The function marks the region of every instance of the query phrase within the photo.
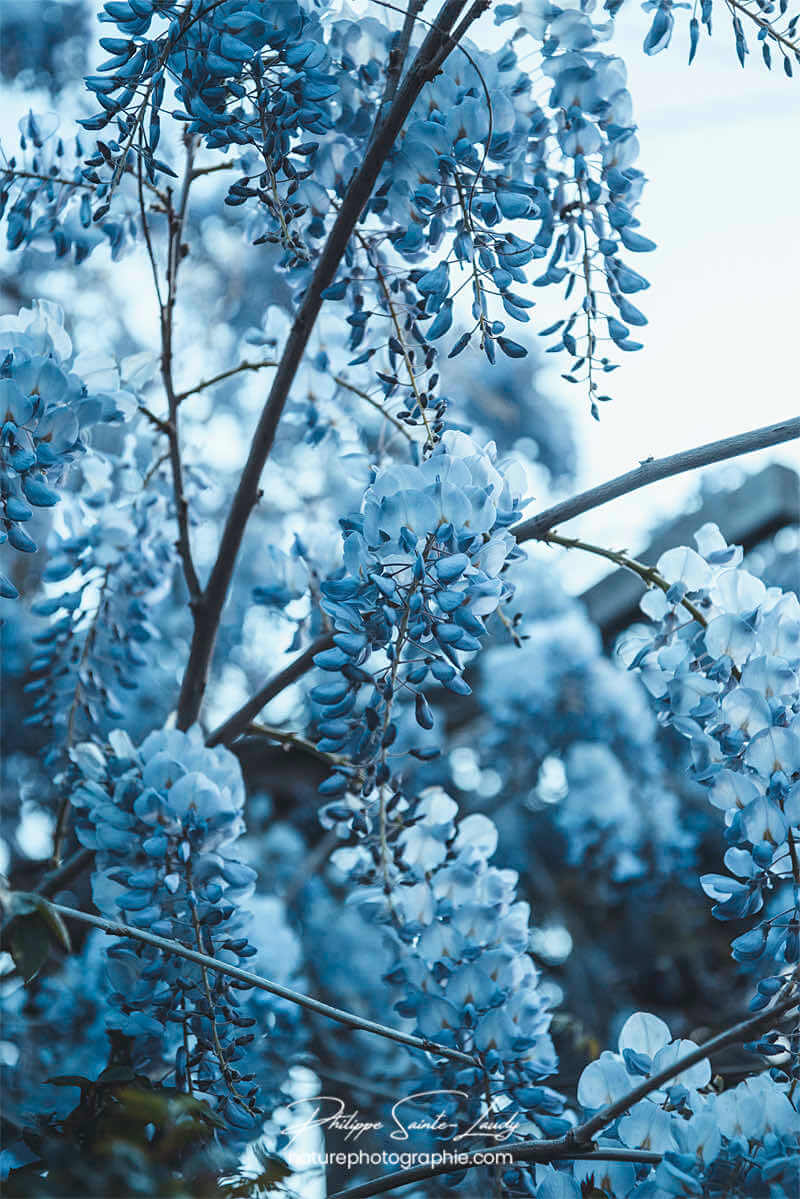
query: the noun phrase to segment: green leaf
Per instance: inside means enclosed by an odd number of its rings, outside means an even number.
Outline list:
[[[56,943],[67,952],[71,952],[71,940],[65,924],[59,915],[44,897],[34,893],[8,890],[4,888],[0,891],[0,900],[6,916],[5,929],[5,939],[13,959],[25,982],[29,983],[38,974],[48,957],[51,943]]]
[[[9,948],[15,964],[26,984],[30,983],[38,974],[49,956],[50,946],[50,936],[46,924],[35,914],[35,916],[17,917],[11,921],[7,933]]]

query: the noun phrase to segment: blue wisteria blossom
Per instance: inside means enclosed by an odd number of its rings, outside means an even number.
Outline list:
[[[780,63],[785,74],[791,79],[795,66],[800,65],[800,55],[795,41],[800,13],[788,13],[788,0],[781,0],[778,6],[762,3],[751,4],[733,3],[722,10],[720,6],[715,9],[713,0],[702,0],[699,11],[686,3],[677,3],[672,0],[647,0],[642,6],[645,11],[653,13],[652,22],[643,44],[644,52],[649,55],[658,54],[670,45],[675,27],[676,10],[691,10],[689,21],[689,64],[693,61],[697,53],[702,28],[706,35],[711,36],[713,16],[721,12],[731,19],[735,50],[740,66],[745,66],[747,56],[751,53],[747,35],[748,31],[759,46],[764,64],[769,69]],[[617,0],[608,0],[606,7],[613,12],[618,6]],[[677,20],[685,21],[686,17],[679,11]]]
[[[800,605],[796,596],[765,585],[741,566],[742,549],[727,545],[716,525],[705,525],[696,535],[697,550],[685,547],[668,551],[659,561],[658,570],[670,586],[666,593],[651,591],[641,603],[647,615],[658,622],[656,636],[636,650],[632,663],[655,699],[660,717],[691,742],[693,776],[708,790],[709,801],[726,815],[726,875],[709,874],[700,879],[704,890],[715,902],[714,915],[723,920],[759,919],[733,941],[734,958],[759,965],[762,975],[754,1007],[766,1006],[800,956],[800,918],[797,838],[800,834]]]
[[[5,770],[0,777],[1,1180],[8,1195],[367,1196],[401,1189],[513,1199],[794,1199],[800,1180],[800,606],[788,561],[798,537],[784,528],[748,562],[714,525],[650,565],[583,539],[577,524],[597,507],[667,476],[800,437],[796,418],[688,450],[565,498],[581,460],[579,404],[562,404],[543,363],[553,364],[599,419],[611,371],[644,347],[646,256],[668,253],[675,231],[662,218],[657,249],[644,215],[645,164],[619,35],[630,14],[617,0],[393,2],[374,0],[41,0],[5,20],[0,208],[7,267],[0,285],[0,536],[11,552],[1,579]],[[797,21],[784,2],[647,0],[646,59],[688,20],[690,58],[715,17],[730,15],[740,62],[753,38],[789,75],[798,56]],[[578,597],[574,553],[628,569],[648,590],[619,663]],[[654,443],[680,440],[668,405],[651,415]],[[64,48],[53,45],[53,10],[64,16]]]
[[[161,636],[152,616],[159,600],[164,598],[175,551],[162,531],[168,515],[164,497],[144,492],[114,511],[113,518],[87,525],[73,512],[63,536],[53,536],[43,579],[52,593],[32,604],[33,613],[41,618],[32,633],[37,652],[30,664],[31,679],[24,685],[32,706],[26,722],[46,729],[56,739],[51,764],[91,728],[109,729],[124,716],[124,693],[138,690],[144,669],[152,663],[154,646]],[[100,663],[108,669],[100,677]]]
[[[121,201],[114,216],[94,221],[92,209],[94,166],[84,166],[86,151],[79,132],[72,136],[59,133],[59,121],[55,114],[29,112],[19,123],[19,144],[0,166],[0,216],[6,215],[6,248],[13,250],[50,246],[58,260],[71,255],[76,264],[80,264],[104,241],[109,245],[113,258],[118,259],[136,236],[137,227],[129,197]]]
[[[133,925],[174,939],[230,963],[244,963],[257,952],[246,936],[247,923],[239,905],[252,892],[256,871],[230,855],[228,848],[243,830],[244,785],[236,759],[225,748],[205,749],[198,730],[152,732],[137,750],[123,732],[110,733],[111,754],[107,757],[89,743],[71,751],[84,777],[71,798],[81,815],[77,832],[81,843],[95,851],[94,902],[101,912],[122,916]],[[257,1085],[235,1068],[251,1038],[255,1017],[241,1015],[239,997],[226,980],[152,948],[142,953],[122,942],[109,951],[109,977],[113,989],[112,1000],[123,1010],[119,1028],[126,1034],[172,1041],[176,1085],[214,1095],[219,1108],[234,1127],[258,1128]]]
[[[467,435],[449,431],[421,466],[393,466],[379,472],[365,493],[361,512],[344,521],[344,571],[321,585],[322,607],[334,626],[333,647],[316,656],[315,663],[329,677],[310,692],[319,714],[315,723],[320,750],[336,754],[345,751],[355,771],[335,772],[320,788],[325,796],[340,796],[349,791],[368,797],[392,779],[389,752],[398,732],[391,713],[396,694],[406,692],[413,697],[417,722],[424,731],[435,723],[424,688],[439,685],[456,694],[470,694],[463,676],[464,663],[480,648],[486,620],[510,594],[502,572],[519,551],[507,530],[520,512],[520,482],[512,466],[505,472],[496,464],[493,444],[482,450]],[[336,798],[326,811],[328,819],[335,822],[353,816]],[[369,668],[372,654],[385,659],[374,671]]]
[[[100,422],[118,422],[131,413],[134,403],[132,395],[120,391],[112,375],[110,388],[92,388],[91,362],[85,379],[80,358],[73,362],[71,341],[63,327],[63,313],[56,305],[40,300],[34,308],[23,310],[17,318],[0,318],[0,407],[3,411],[2,443],[0,465],[3,514],[0,539],[18,552],[34,552],[38,546],[23,526],[34,516],[34,508],[50,508],[58,502],[58,487],[69,464],[84,450],[88,428]],[[16,598],[17,588],[3,575],[0,592],[5,598]]]
[[[652,1092],[618,1120],[612,1134],[601,1137],[600,1147],[612,1156],[614,1148],[645,1149],[664,1155],[651,1178],[637,1180],[637,1167],[627,1163],[578,1163],[565,1172],[537,1167],[537,1199],[579,1199],[587,1179],[610,1194],[638,1199],[666,1199],[673,1196],[715,1195],[781,1198],[792,1196],[800,1179],[800,1154],[797,1141],[798,1121],[787,1086],[762,1075],[744,1081],[720,1094],[713,1088],[710,1061],[702,1060],[673,1078],[669,1086]],[[578,1102],[590,1112],[625,1095],[634,1084],[698,1048],[689,1040],[674,1040],[666,1023],[650,1013],[636,1012],[620,1029],[617,1052],[606,1051],[585,1069],[578,1084]],[[754,1154],[747,1151],[753,1143],[759,1146]]]
[[[479,701],[493,723],[486,739],[485,761],[499,764],[504,786],[523,797],[535,785],[542,768],[558,762],[563,773],[563,795],[557,795],[551,809],[556,826],[563,831],[569,857],[573,862],[606,861],[615,879],[642,877],[649,872],[666,873],[691,854],[693,837],[676,818],[677,797],[671,787],[655,741],[657,725],[644,688],[602,655],[599,636],[578,606],[557,592],[544,599],[542,592],[547,583],[543,572],[529,567],[514,571],[518,589],[514,604],[524,615],[516,629],[521,645],[490,646],[480,662]],[[527,729],[523,747],[518,740],[521,725]]]
[[[516,872],[489,865],[497,846],[497,831],[489,818],[477,813],[457,819],[458,805],[440,788],[433,787],[389,815],[382,845],[336,850],[334,861],[355,883],[354,902],[385,920],[393,931],[396,961],[386,978],[404,991],[396,1010],[412,1019],[422,1037],[472,1053],[476,1065],[463,1067],[441,1059],[432,1084],[454,1091],[445,1108],[468,1123],[480,1117],[487,1090],[496,1102],[512,1101],[515,1111],[524,1113],[529,1132],[557,1133],[568,1126],[559,1118],[565,1103],[560,1095],[541,1083],[555,1072],[557,1060],[550,1034],[550,1006],[537,971],[527,953],[529,906],[515,897]],[[474,1090],[474,1100],[465,1106],[458,1088]]]

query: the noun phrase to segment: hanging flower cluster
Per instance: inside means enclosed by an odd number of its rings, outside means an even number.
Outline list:
[[[437,1061],[434,1086],[469,1092],[470,1098],[442,1096],[451,1118],[471,1122],[479,1117],[490,1094],[498,1111],[510,1099],[515,1112],[531,1122],[527,1131],[555,1135],[567,1127],[558,1117],[563,1108],[562,1097],[540,1083],[555,1072],[557,1060],[549,1032],[549,1005],[528,950],[529,905],[516,899],[516,872],[489,865],[497,846],[497,831],[491,820],[478,813],[457,820],[458,805],[440,788],[432,787],[394,809],[381,842],[368,841],[336,851],[333,861],[359,886],[353,899],[374,918],[386,920],[394,935],[397,964],[385,977],[406,991],[396,1010],[415,1021],[417,1034],[475,1056],[475,1067],[461,1066],[443,1058]]]
[[[145,491],[107,512],[103,520],[88,525],[72,522],[67,534],[53,539],[49,561],[43,572],[43,581],[58,589],[32,605],[33,614],[49,619],[32,637],[38,649],[29,667],[31,677],[24,689],[33,699],[26,721],[50,731],[53,763],[67,748],[93,731],[106,731],[126,715],[123,692],[137,690],[142,669],[152,662],[148,650],[160,635],[152,611],[169,587],[175,557],[174,542],[169,538],[168,505],[163,496]]]
[[[0,167],[0,218],[6,214],[6,243],[8,249],[39,248],[50,243],[56,258],[61,260],[71,252],[77,265],[83,262],[97,245],[106,240],[115,262],[137,234],[137,221],[132,215],[132,197],[121,197],[114,214],[93,221],[92,200],[94,190],[93,169],[84,168],[85,149],[79,136],[66,142],[58,134],[59,122],[54,113],[36,114],[30,112],[19,123],[19,152],[11,155]]]
[[[676,1075],[664,1089],[653,1091],[617,1120],[596,1142],[600,1151],[647,1149],[664,1157],[652,1171],[624,1162],[583,1162],[561,1171],[551,1166],[536,1168],[536,1199],[579,1199],[593,1181],[594,1190],[623,1199],[673,1199],[677,1196],[723,1196],[735,1199],[791,1199],[800,1183],[800,1147],[796,1114],[786,1085],[762,1073],[719,1094],[711,1085],[711,1064],[705,1059]],[[577,1101],[591,1113],[625,1096],[633,1087],[698,1048],[691,1040],[673,1040],[666,1024],[653,1014],[637,1012],[626,1021],[620,1032],[617,1052],[605,1051],[581,1073]]]
[[[151,733],[137,750],[121,731],[110,734],[110,755],[87,742],[72,752],[83,777],[71,798],[79,813],[77,832],[81,843],[95,851],[94,902],[101,912],[230,963],[245,966],[257,952],[246,936],[247,918],[239,906],[252,890],[256,871],[229,855],[229,846],[243,831],[244,786],[237,758],[224,748],[206,749],[198,728],[185,733],[172,729]],[[259,1085],[250,1071],[243,1074],[237,1066],[246,1056],[256,1018],[241,1013],[241,984],[149,946],[119,942],[109,952],[109,977],[113,991],[112,1000],[123,1011],[122,1031],[136,1037],[151,1037],[174,1048],[175,1080],[179,1088],[212,1096],[218,1112],[235,1128],[253,1132],[263,1114],[257,1102]]]
[[[703,876],[702,887],[715,902],[714,915],[723,920],[740,920],[767,911],[757,924],[734,940],[732,948],[736,960],[760,963],[771,975],[760,980],[754,1007],[764,1006],[784,982],[782,971],[800,961],[800,662],[800,604],[795,594],[769,588],[741,566],[742,549],[728,546],[715,525],[705,525],[695,536],[697,551],[687,547],[667,551],[658,562],[658,571],[670,585],[668,593],[650,591],[641,606],[656,625],[654,636],[646,633],[631,662],[655,699],[660,717],[690,741],[693,776],[708,789],[710,802],[725,814],[728,874]]]
[[[637,232],[636,208],[645,178],[633,165],[639,153],[623,62],[594,49],[611,35],[612,23],[595,27],[586,13],[547,6],[534,22],[525,20],[504,48],[491,54],[465,40],[463,55],[453,55],[419,97],[368,206],[386,228],[393,255],[380,247],[386,236],[362,236],[329,293],[331,299],[349,297],[356,345],[360,343],[376,309],[386,308],[381,286],[373,289],[377,303],[364,303],[364,293],[375,268],[393,278],[397,302],[410,317],[409,340],[421,360],[458,320],[457,293],[469,285],[472,296],[472,322],[451,347],[450,357],[460,354],[475,337],[491,363],[499,353],[515,360],[528,353],[524,345],[507,336],[506,319],[527,324],[534,301],[527,269],[532,262],[547,258],[546,270],[531,282],[534,287],[565,284],[567,300],[576,288],[581,298],[570,317],[543,332],[559,334],[553,349],[566,349],[575,362],[568,381],[587,383],[593,410],[602,398],[595,375],[614,368],[601,346],[596,322],[602,317],[610,340],[623,351],[641,348],[630,336],[630,326],[647,322],[630,297],[649,283],[621,259],[623,253],[653,250],[654,243]],[[545,108],[532,97],[530,72],[518,62],[517,39],[528,31],[533,37],[552,88]],[[519,8],[503,5],[495,12],[498,23],[519,15]],[[403,280],[402,259],[422,264]],[[603,313],[599,296],[608,292],[615,311]],[[536,222],[529,238],[518,233],[520,222]],[[347,44],[345,23],[334,25],[335,37]]]
[[[241,161],[246,172],[230,188],[226,202],[235,207],[255,197],[264,211],[269,231],[261,240],[280,242],[288,254],[287,262],[301,262],[308,256],[303,241],[289,229],[309,208],[295,198],[299,187],[312,173],[305,159],[316,150],[318,143],[298,140],[301,135],[322,134],[332,126],[329,101],[338,91],[317,15],[292,1],[265,9],[243,0],[192,0],[182,3],[171,0],[110,0],[99,19],[115,25],[120,36],[100,38],[100,45],[110,55],[85,82],[102,110],[80,124],[95,132],[116,121],[117,137],[109,142],[98,142],[98,155],[88,161],[85,177],[95,184],[100,205],[93,219],[101,220],[122,174],[131,167],[131,154],[139,156],[148,180],[175,172],[157,156],[168,82],[180,107],[169,108],[172,118],[184,124],[188,135],[200,134],[209,148],[249,147],[253,152]]]
[[[777,8],[766,0],[758,0],[753,4],[738,3],[726,6],[724,15],[731,18],[736,53],[742,67],[749,52],[745,30],[748,25],[756,37],[765,65],[771,70],[774,55],[776,61],[780,61],[787,76],[792,77],[794,64],[800,65],[800,48],[796,43],[800,12],[788,15],[788,0],[781,0]],[[645,0],[641,8],[654,14],[643,47],[646,54],[654,55],[667,48],[671,43],[675,22],[675,9],[690,9],[690,4],[667,0]],[[694,6],[689,23],[689,64],[695,59],[702,25],[709,37],[712,32],[713,0],[701,0],[699,11]],[[605,8],[614,13],[620,6],[621,0],[606,0]]]
[[[493,445],[483,450],[463,434],[448,431],[433,453],[419,466],[389,466],[379,472],[365,492],[361,513],[344,520],[344,573],[321,584],[322,606],[333,626],[334,647],[316,656],[315,663],[330,677],[310,691],[317,713],[315,728],[319,749],[342,757],[349,765],[345,770],[336,770],[320,789],[323,796],[337,797],[324,814],[330,822],[350,821],[363,804],[353,798],[351,807],[340,799],[347,791],[367,799],[391,782],[389,752],[398,734],[391,712],[397,695],[413,698],[417,722],[425,730],[435,723],[423,686],[438,684],[457,694],[470,693],[461,672],[486,631],[485,620],[511,592],[502,575],[508,562],[518,553],[515,540],[507,530],[520,514],[521,489],[512,468],[501,470],[495,462]]]
[[[86,429],[99,422],[118,422],[131,410],[133,397],[116,389],[91,391],[81,375],[81,359],[72,364],[72,345],[63,327],[63,314],[56,305],[39,300],[32,309],[23,309],[17,317],[0,317],[0,411],[2,415],[2,438],[0,442],[0,542],[6,542],[17,551],[34,552],[38,546],[23,526],[34,516],[34,508],[51,508],[59,499],[57,488],[69,463],[85,449]],[[0,595],[15,599],[18,591],[8,579],[0,574]]]
[[[597,403],[610,397],[600,394],[596,376],[614,368],[602,348],[598,322],[602,320],[611,343],[623,352],[642,348],[631,335],[631,328],[646,325],[646,317],[630,298],[650,284],[623,260],[622,254],[652,251],[655,243],[640,234],[635,213],[645,178],[634,164],[640,153],[623,61],[596,48],[612,36],[613,22],[598,24],[592,22],[593,0],[571,7],[531,4],[501,5],[494,14],[497,23],[518,18],[521,30],[542,44],[542,72],[553,82],[548,101],[552,116],[542,151],[555,141],[563,161],[548,170],[546,152],[534,181],[546,190],[548,216],[536,240],[541,254],[550,253],[546,271],[535,283],[539,286],[564,283],[567,300],[576,288],[580,299],[567,320],[558,322],[545,332],[559,334],[553,350],[563,346],[575,361],[566,377],[569,382],[587,382],[594,415]],[[607,293],[615,309],[603,308],[603,294]]]

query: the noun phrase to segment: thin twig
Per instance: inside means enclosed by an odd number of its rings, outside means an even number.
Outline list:
[[[349,766],[349,759],[343,755],[328,752],[321,750],[311,741],[294,732],[280,729],[253,722],[248,725],[244,732],[275,742],[287,749],[296,749],[330,765],[337,766]]]
[[[415,1049],[474,1067],[478,1064],[473,1056],[447,1046],[368,1020],[349,1012],[331,1006],[311,997],[240,968],[223,962],[197,950],[190,949],[179,942],[164,938],[128,925],[51,902],[52,909],[64,918],[76,920],[100,929],[110,935],[132,939],[152,946],[164,952],[193,962],[204,969],[210,970],[284,999],[351,1028],[372,1033]]]
[[[401,421],[389,413],[378,400],[371,396],[365,391],[351,383],[341,376],[335,376],[333,381],[339,386],[349,391],[363,400],[374,408],[402,434],[409,442],[414,443],[414,439],[409,430]]]
[[[278,367],[278,361],[271,359],[266,359],[258,362],[242,361],[236,366],[200,382],[187,390],[176,393],[176,399],[179,403],[190,397],[244,372],[257,372],[263,369]],[[403,424],[388,412],[379,401],[341,376],[335,376],[333,380],[335,384],[351,392],[372,406],[401,432],[409,441],[413,441],[411,434]]]
[[[743,14],[752,21],[773,40],[780,45],[782,52],[787,59],[790,55],[797,56],[800,51],[800,42],[791,40],[773,28],[771,24],[757,13],[749,9],[739,0],[724,0],[732,13],[737,12]]]
[[[176,393],[176,400],[180,402],[191,396],[199,393],[242,372],[249,371],[254,371],[277,366],[278,362],[274,360],[265,360],[257,362],[242,361],[236,366],[220,373],[184,391]]]
[[[794,418],[694,448],[663,458],[644,461],[635,469],[562,502],[522,522],[511,529],[518,542],[545,538],[549,531],[568,520],[657,481],[704,466],[800,438],[800,418]]]
[[[34,892],[48,898],[65,889],[72,880],[76,878],[92,863],[94,856],[94,850],[83,848],[78,850],[57,868],[49,871],[44,875]]]
[[[169,437],[171,430],[171,425],[169,421],[160,417],[144,404],[139,403],[138,409],[153,426]]]
[[[602,557],[635,574],[645,583],[656,587],[666,594],[670,589],[670,584],[655,568],[640,562],[621,551],[616,551],[575,538],[570,538],[554,533],[549,533],[542,539],[548,544],[554,544],[565,548],[578,549],[596,556]],[[708,620],[695,604],[684,598],[679,602],[700,626],[706,629]]]
[[[156,258],[149,225],[144,197],[142,160],[143,136],[143,131],[140,130],[140,153],[137,159],[137,193],[143,232],[148,257],[150,264],[159,310],[163,310],[164,305],[158,273]]]
[[[207,1013],[215,1054],[228,1091],[233,1099],[247,1110],[247,1106],[236,1091],[230,1065],[219,1037],[217,1026],[217,1015],[206,965],[200,963],[200,971],[203,991],[207,1007]],[[196,945],[202,956],[203,944],[202,935],[190,863],[186,862],[188,896]],[[187,1074],[190,1078],[191,1073],[187,1064]]]
[[[86,700],[82,675],[87,666],[96,641],[104,609],[105,596],[111,568],[107,566],[102,575],[97,605],[88,628],[80,656],[75,668],[75,686],[67,718],[67,732],[65,748],[68,754],[73,745],[77,719],[81,706]],[[54,867],[59,866],[63,847],[69,827],[71,807],[71,797],[68,791],[62,797],[58,810],[53,840],[52,863]]]
[[[574,538],[569,538],[553,533],[548,533],[542,539],[548,544],[556,544],[565,548],[574,548],[602,557],[635,574],[649,586],[654,586],[667,595],[672,586],[655,568],[640,562],[621,551],[616,551]],[[708,619],[693,602],[684,597],[678,601],[678,605],[684,608],[703,629],[708,627]],[[737,680],[741,680],[741,670],[735,665],[731,665],[731,673]]]
[[[408,347],[402,326],[383,270],[367,240],[360,232],[356,231],[355,236],[365,253],[368,261],[374,270],[394,331],[396,339],[399,344],[410,386],[420,411],[429,446],[435,443],[426,412],[426,404],[419,387],[413,363],[411,352]]]
[[[175,392],[173,377],[173,350],[174,314],[177,297],[177,278],[183,251],[182,239],[193,172],[194,141],[189,137],[186,142],[186,163],[182,188],[178,208],[174,209],[170,200],[168,211],[167,294],[166,303],[159,303],[162,347],[161,360],[161,373],[167,400],[169,417],[166,430],[168,440],[178,532],[177,547],[190,600],[193,606],[200,602],[202,591],[194,564],[191,547],[188,503],[185,492],[178,422],[178,398]]]
[[[198,168],[193,168],[191,175],[192,182],[198,178],[219,172],[233,169],[236,164],[233,160],[226,160],[222,162]]]
[[[792,828],[789,828],[787,836],[793,879],[797,887],[800,888],[800,860],[798,856],[797,846],[795,836]]]
[[[590,1142],[594,1136],[641,1100],[661,1088],[681,1073],[730,1045],[745,1043],[761,1030],[800,1005],[800,996],[790,984],[794,993],[777,1002],[773,1007],[741,1021],[713,1037],[680,1059],[645,1079],[625,1096],[609,1105],[588,1120],[571,1131],[566,1138],[571,1144],[584,1145]]]
[[[96,185],[78,180],[70,180],[61,176],[55,176],[7,167],[0,167],[0,176],[11,176],[16,179],[27,179],[45,182],[49,182],[68,187],[85,189],[93,192]]]

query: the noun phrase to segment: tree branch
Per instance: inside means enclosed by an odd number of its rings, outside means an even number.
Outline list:
[[[623,552],[610,549],[574,538],[565,537],[554,533],[548,533],[542,539],[548,544],[558,545],[565,548],[574,548],[602,557],[635,574],[647,585],[656,587],[666,594],[670,591],[670,585],[655,568],[642,563]],[[701,627],[707,628],[708,620],[695,604],[685,598],[679,603]]]
[[[34,892],[48,898],[64,889],[74,878],[78,877],[93,860],[94,856],[94,850],[84,848],[77,851],[56,868],[50,870],[43,875],[38,885],[34,888]]]
[[[206,744],[210,746],[221,744],[228,745],[240,735],[268,702],[312,668],[314,656],[333,645],[332,635],[326,634],[319,637],[288,666],[271,679],[249,700],[208,736]]]
[[[257,362],[242,361],[236,366],[220,373],[182,392],[177,393],[175,398],[179,403],[190,397],[246,371],[257,372],[266,368],[276,368],[278,364],[277,360],[268,359]],[[342,376],[333,377],[334,383],[356,395],[377,410],[382,416],[396,427],[401,434],[409,440],[414,441],[406,427],[386,410],[381,403],[362,389],[356,386]]]
[[[797,54],[800,49],[800,43],[792,40],[779,32],[765,19],[760,14],[749,9],[739,0],[724,0],[732,15],[741,14],[753,21],[761,31],[776,42],[780,47],[785,59]]]
[[[318,638],[287,667],[272,678],[244,705],[209,735],[206,743],[210,746],[221,744],[229,745],[251,726],[252,720],[270,700],[279,694],[313,667],[313,658],[319,653],[333,645],[332,636],[327,634]],[[94,853],[91,849],[80,849],[61,865],[45,874],[34,892],[47,897],[54,895],[92,864]],[[320,753],[315,747],[292,734],[276,730],[264,730],[264,736],[286,741],[326,760],[331,760],[332,756]]]
[[[408,6],[401,31],[395,37],[390,53],[384,91],[378,112],[378,118],[375,124],[376,135],[380,126],[380,122],[387,107],[395,97],[407,56],[416,19],[427,0],[409,0]]]
[[[319,749],[315,743],[294,732],[268,726],[259,723],[251,722],[247,727],[245,731],[250,734],[261,737],[278,745],[283,746],[286,750],[295,749],[331,766],[351,768],[349,759],[345,755],[328,752]]]
[[[382,168],[413,105],[426,83],[433,77],[441,51],[451,41],[450,33],[465,5],[465,0],[445,0],[433,27],[429,31],[396,94],[393,103],[351,181],[292,326],[266,402],[254,434],[249,454],[229,511],[214,565],[197,609],[190,653],[178,703],[177,725],[184,730],[195,721],[200,710],[219,624],[247,522],[258,500],[261,473],[271,449],[282,412],[323,302],[323,292],[333,281],[352,233]]]
[[[333,380],[336,385],[349,391],[366,402],[377,411],[390,423],[410,442],[414,445],[414,439],[406,426],[394,416],[387,411],[379,401],[362,389],[351,383],[343,376],[337,375]]]
[[[470,1160],[456,1167],[451,1163],[399,1171],[334,1194],[330,1199],[364,1199],[447,1173],[486,1164],[488,1155],[511,1153],[514,1161],[536,1163],[575,1160],[640,1161],[656,1165],[663,1155],[655,1153],[639,1156],[640,1152],[621,1149],[597,1149],[593,1143],[594,1136],[635,1104],[693,1065],[730,1044],[744,1042],[761,1029],[800,1005],[800,996],[796,994],[777,1003],[769,1010],[747,1018],[709,1040],[665,1069],[646,1079],[626,1095],[562,1137],[546,1140],[506,1144],[478,1151],[479,1160],[470,1154]]]
[[[649,566],[634,559],[623,552],[613,550],[574,538],[569,538],[553,533],[547,533],[542,539],[547,544],[554,544],[567,548],[578,549],[602,557],[635,574],[648,586],[654,586],[667,595],[670,590],[670,584],[660,574],[655,567]],[[679,603],[703,629],[708,627],[708,621],[706,617],[694,603],[684,597]],[[741,679],[741,670],[732,663],[731,672],[737,680]]]
[[[795,418],[694,448],[660,459],[645,461],[635,469],[562,502],[516,525],[511,531],[519,542],[544,539],[549,531],[564,522],[654,482],[704,466],[800,438],[800,418]]]
[[[5,166],[0,168],[0,175],[5,178],[24,179],[46,182],[73,188],[94,191],[96,185],[77,179],[71,179],[61,176],[28,171]]]
[[[185,946],[178,942],[163,938],[131,926],[51,902],[50,907],[62,917],[91,925],[110,935],[132,939],[193,962],[202,968],[227,976],[284,999],[351,1028],[375,1034],[417,1050],[447,1058],[456,1062],[474,1067],[479,1064],[473,1056],[440,1044],[360,1017],[352,1013],[336,1008],[289,988]]]
[[[542,1147],[543,1157],[531,1153],[535,1146],[528,1142],[514,1142],[480,1150],[470,1154],[464,1154],[464,1161],[456,1165],[452,1161],[433,1166],[422,1166],[396,1172],[332,1194],[329,1199],[370,1199],[374,1196],[443,1174],[447,1174],[490,1164],[488,1158],[498,1157],[500,1163],[507,1164],[509,1154],[512,1160],[517,1161],[547,1163],[556,1159]],[[619,1148],[572,1154],[573,1159],[612,1162],[624,1162],[657,1165],[662,1159],[662,1154],[648,1151]],[[548,1146],[552,1142],[539,1142],[540,1147]]]
[[[192,182],[198,178],[222,171],[234,169],[236,163],[232,160],[225,160],[225,161],[198,168],[193,168],[191,175]]]

